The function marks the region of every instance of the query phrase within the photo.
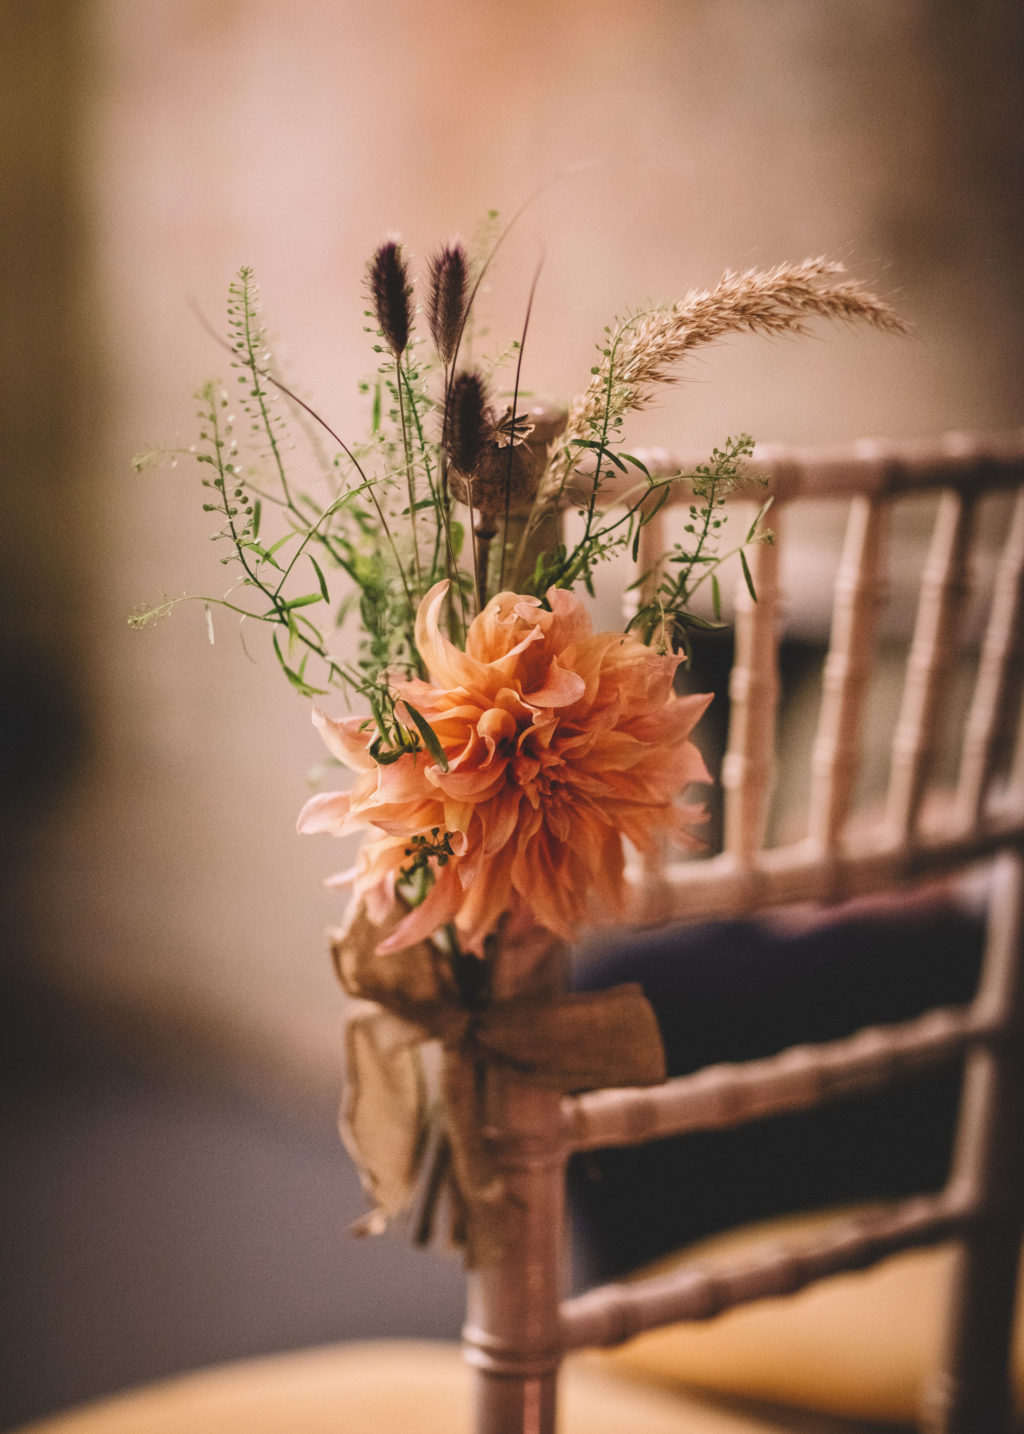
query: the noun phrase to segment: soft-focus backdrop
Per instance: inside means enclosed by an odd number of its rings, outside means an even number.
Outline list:
[[[297,839],[293,822],[320,751],[307,710],[256,643],[249,661],[225,620],[211,649],[200,608],[186,608],[145,634],[128,631],[128,611],[165,593],[217,590],[222,580],[194,464],[133,473],[132,453],[151,444],[192,442],[196,386],[229,371],[195,311],[221,325],[227,284],[241,263],[255,266],[283,370],[343,435],[359,437],[365,417],[356,381],[374,367],[363,325],[362,267],[384,234],[399,232],[415,262],[456,230],[469,235],[491,207],[507,218],[533,193],[493,272],[485,306],[495,346],[518,333],[533,265],[545,256],[524,365],[528,387],[557,398],[584,384],[602,326],[625,307],[714,282],[723,270],[830,253],[895,301],[916,331],[910,341],[824,328],[802,343],[737,340],[703,358],[635,428],[635,440],[694,450],[746,429],[760,440],[824,443],[867,435],[900,438],[1021,424],[1022,12],[1009,0],[835,0],[827,5],[709,0],[377,0],[144,0],[16,0],[5,7],[0,180],[4,201],[4,408],[2,722],[4,862],[9,894],[3,974],[18,1009],[67,1033],[97,1030],[133,1059],[222,1073],[330,1126],[340,1007],[322,937],[340,906],[319,884],[341,861],[329,842]]]
[[[738,339],[703,358],[637,427],[637,439],[699,449],[741,429],[763,440],[814,442],[1012,426],[1020,421],[1020,76],[1009,7],[907,4],[577,3],[292,3],[96,0],[96,4],[11,7],[14,124],[5,126],[12,318],[4,339],[13,440],[5,564],[10,790],[17,807],[11,837],[33,960],[89,996],[152,1019],[229,1034],[243,1060],[308,1068],[333,1060],[338,1008],[320,934],[339,906],[318,888],[339,857],[328,845],[294,837],[293,821],[319,750],[306,710],[256,644],[252,665],[224,620],[211,650],[200,609],[185,609],[144,635],[128,631],[126,613],[163,593],[217,590],[222,580],[194,464],[133,474],[130,457],[146,445],[194,440],[194,388],[228,369],[192,307],[221,324],[227,283],[242,262],[255,266],[285,370],[342,434],[358,435],[365,419],[356,380],[374,367],[363,325],[362,266],[381,236],[397,230],[420,260],[452,231],[470,232],[491,206],[508,216],[542,184],[495,269],[487,303],[495,345],[518,333],[532,265],[545,254],[527,355],[526,383],[556,397],[584,383],[601,327],[626,306],[715,281],[722,269],[832,253],[895,299],[917,330],[909,342],[836,329],[790,345]]]

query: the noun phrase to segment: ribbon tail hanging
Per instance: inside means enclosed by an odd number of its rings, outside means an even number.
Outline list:
[[[346,1011],[344,1035],[347,1074],[339,1122],[343,1142],[356,1163],[363,1185],[376,1207],[356,1228],[362,1233],[375,1233],[407,1210],[412,1203],[427,1137],[428,1097],[421,1056],[422,1029],[369,1000],[353,1000]]]

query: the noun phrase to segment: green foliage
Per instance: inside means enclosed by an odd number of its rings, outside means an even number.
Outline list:
[[[443,578],[452,586],[446,619],[450,639],[460,644],[473,613],[485,602],[513,556],[501,534],[501,563],[488,563],[489,536],[473,536],[455,513],[444,446],[444,412],[479,286],[504,235],[490,214],[476,256],[465,256],[472,285],[457,338],[449,325],[443,360],[417,332],[414,311],[401,345],[383,342],[379,316],[369,310],[367,329],[377,360],[377,371],[360,385],[370,404],[369,434],[361,445],[346,445],[275,371],[253,271],[243,267],[228,289],[227,346],[237,378],[237,415],[222,385],[208,382],[198,392],[199,435],[194,449],[154,449],[135,458],[137,471],[188,455],[201,467],[204,510],[215,518],[213,537],[232,581],[217,595],[168,599],[131,615],[132,626],[145,626],[186,600],[204,603],[211,637],[213,608],[271,628],[271,648],[288,683],[305,698],[338,687],[363,697],[376,731],[370,753],[382,766],[418,750],[445,767],[444,753],[423,714],[392,695],[395,677],[425,676],[413,633],[416,612],[423,595]],[[645,640],[661,646],[685,640],[693,594],[710,579],[717,609],[716,545],[724,496],[739,480],[752,440],[731,440],[694,474],[657,479],[621,445],[628,379],[619,370],[619,355],[642,314],[607,332],[583,427],[557,451],[540,483],[535,521],[561,500],[571,479],[583,532],[571,546],[557,541],[531,560],[532,573],[516,579],[518,589],[544,597],[551,586],[592,590],[598,565],[624,551],[637,555],[642,530],[661,509],[674,482],[693,483],[687,546],[677,544],[645,581],[647,597],[632,624]],[[516,392],[505,416],[488,409],[495,442],[524,441],[527,427],[515,410],[523,348],[519,338],[493,362],[516,362]],[[331,652],[334,633],[355,614],[359,619],[356,657],[346,662]],[[300,452],[288,431],[292,423],[305,439]],[[758,541],[760,516],[745,541]],[[426,855],[441,863],[443,844]],[[427,859],[417,851],[411,872]]]
[[[724,510],[727,496],[748,479],[743,462],[753,452],[754,440],[746,434],[726,440],[723,449],[715,448],[709,462],[698,466],[690,478],[694,499],[689,506],[684,541],[675,543],[657,565],[636,584],[650,594],[630,623],[648,643],[666,651],[685,648],[688,629],[721,626],[721,599],[717,568],[729,558],[738,555],[746,585],[754,602],[756,594],[745,550],[752,543],[771,540],[771,535],[762,525],[771,499],[762,505],[741,542],[722,554],[716,549],[725,521]],[[692,605],[697,592],[706,583],[710,584],[715,622],[710,622],[694,613]]]

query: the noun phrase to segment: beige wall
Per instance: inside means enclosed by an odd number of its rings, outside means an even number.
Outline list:
[[[309,768],[321,755],[305,710],[262,654],[250,665],[225,621],[211,651],[198,609],[137,635],[123,621],[137,601],[221,582],[195,473],[184,465],[135,477],[128,460],[146,442],[192,438],[194,387],[224,366],[188,304],[219,320],[227,281],[241,262],[255,264],[287,370],[344,435],[360,433],[356,378],[371,367],[362,332],[361,266],[381,235],[397,228],[418,257],[493,206],[509,216],[525,196],[551,180],[512,235],[488,297],[495,341],[516,333],[537,251],[546,253],[525,368],[527,384],[557,396],[584,382],[602,325],[625,306],[715,280],[720,270],[831,252],[896,300],[917,331],[909,342],[835,331],[797,345],[738,340],[701,362],[636,429],[637,440],[701,447],[742,428],[765,440],[830,441],[866,433],[902,436],[1019,425],[1020,324],[1021,18],[1012,3],[965,7],[948,0],[779,0],[473,0],[291,0],[93,0],[93,4],[10,6],[20,76],[6,170],[15,259],[3,279],[16,301],[4,358],[19,415],[9,500],[19,529],[5,575],[17,607],[12,650],[47,678],[11,689],[16,740],[55,730],[37,770],[9,744],[24,780],[12,799],[10,860],[17,862],[22,937],[12,957],[127,1012],[142,1039],[201,1029],[241,1053],[254,1069],[285,1065],[332,1083],[338,1007],[321,934],[340,906],[318,886],[340,857],[329,844],[292,835]]]

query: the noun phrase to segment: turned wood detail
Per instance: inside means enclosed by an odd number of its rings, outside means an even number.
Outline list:
[[[620,1343],[643,1331],[674,1322],[704,1320],[751,1301],[792,1293],[833,1274],[868,1267],[900,1249],[936,1243],[962,1231],[970,1222],[974,1211],[944,1195],[905,1200],[876,1213],[840,1219],[825,1227],[816,1240],[792,1245],[782,1241],[767,1243],[742,1263],[709,1268],[696,1263],[664,1276],[602,1286],[563,1304],[563,1337],[567,1348],[604,1347]]]
[[[1000,755],[1000,747],[1008,736],[1009,704],[1020,681],[1024,642],[1024,490],[1016,496],[1008,535],[996,575],[992,602],[963,741],[957,797],[957,824],[965,830],[982,821],[989,789]]]
[[[776,502],[771,511],[775,542],[758,544],[751,555],[750,564],[757,601],[752,598],[745,582],[738,583],[735,605],[735,657],[728,687],[731,703],[728,742],[720,776],[724,795],[724,848],[740,866],[750,865],[763,842],[775,761],[775,725],[779,688],[778,663],[779,545],[785,522],[783,507]]]
[[[942,489],[995,492],[1016,490],[1024,479],[1024,429],[981,438],[952,432],[935,441],[897,443],[866,440],[835,448],[802,449],[770,444],[757,444],[749,463],[751,472],[765,478],[779,503],[801,498],[849,498],[859,494],[876,500]],[[675,473],[692,471],[707,455],[678,453],[660,449],[637,449],[637,454],[654,477],[663,478]],[[610,478],[601,489],[606,497],[635,485],[633,478]],[[682,485],[670,494],[669,504],[690,503],[688,491]]]
[[[983,1018],[969,1006],[936,1009],[907,1022],[864,1029],[850,1037],[826,1043],[793,1047],[775,1056],[745,1062],[720,1064],[649,1089],[602,1090],[564,1099],[562,1109],[566,1137],[576,1150],[636,1144],[670,1135],[728,1127],[857,1095],[962,1055],[971,1044],[999,1034],[999,1017]]]
[[[936,753],[940,711],[944,701],[968,591],[967,561],[976,504],[974,493],[946,489],[941,494],[932,543],[922,579],[918,613],[907,665],[904,694],[893,740],[891,777],[888,798],[887,822],[897,843],[909,842],[916,827],[925,787]]]
[[[918,837],[914,843],[898,844],[875,833],[847,841],[840,852],[826,853],[804,841],[758,853],[749,866],[740,866],[728,852],[702,861],[672,863],[661,878],[672,920],[686,920],[745,915],[761,909],[801,902],[830,902],[883,891],[932,875],[938,876],[976,860],[981,860],[1024,838],[1024,817],[1018,807],[1000,812],[985,823],[982,830]],[[643,879],[638,872],[630,872],[639,924],[645,924]],[[655,925],[666,918],[662,912],[650,920]]]
[[[466,1318],[462,1333],[464,1355],[473,1370],[474,1434],[550,1434],[554,1430],[558,1369],[563,1353],[559,1310],[563,1291],[565,1167],[567,1152],[561,1133],[561,1097],[557,1092],[526,1084],[509,1072],[490,1065],[479,1072],[485,1107],[484,1134],[521,1218],[509,1222],[501,1258],[467,1270]],[[495,976],[495,998],[525,995],[559,994],[566,988],[566,949],[556,942],[540,962],[519,973],[511,962],[499,963]]]
[[[832,635],[823,670],[822,701],[818,730],[811,756],[812,778],[808,824],[809,841],[825,850],[835,850],[850,809],[860,749],[861,724],[872,656],[877,614],[884,598],[880,561],[887,508],[881,501],[858,494],[852,499],[843,552],[835,584]]]

